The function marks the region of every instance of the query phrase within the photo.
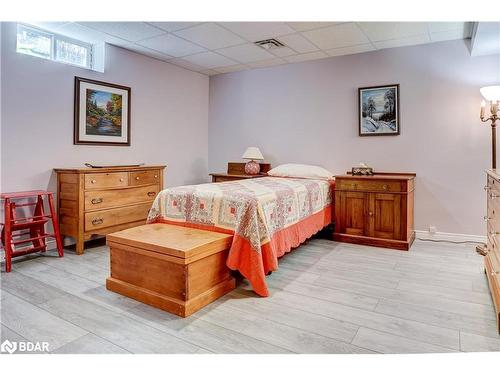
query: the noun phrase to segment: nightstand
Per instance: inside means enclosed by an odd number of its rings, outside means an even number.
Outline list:
[[[246,163],[233,162],[228,163],[227,173],[211,173],[210,175],[212,178],[212,182],[216,183],[218,182],[233,181],[245,179],[259,178],[267,176],[267,172],[271,169],[271,165],[267,163],[261,163],[261,173],[257,175],[251,175],[245,174],[244,169]]]
[[[413,201],[415,186],[415,173],[377,173],[372,176],[357,176],[349,175],[335,176],[335,232],[332,239],[341,242],[346,242],[404,250],[408,251],[416,235],[413,229]]]

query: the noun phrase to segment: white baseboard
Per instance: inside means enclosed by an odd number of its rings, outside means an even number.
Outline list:
[[[461,241],[470,241],[482,243],[486,243],[487,239],[486,236],[475,235],[469,234],[453,233],[441,232],[432,233],[428,231],[420,230],[415,230],[416,238],[419,239],[425,239],[460,242]]]

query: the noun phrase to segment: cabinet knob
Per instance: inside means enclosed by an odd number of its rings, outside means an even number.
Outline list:
[[[389,185],[385,184],[382,186],[383,190],[388,190],[388,186]]]
[[[103,223],[103,219],[101,218],[96,218],[92,220],[92,224],[94,225],[98,225]]]
[[[370,218],[371,217],[373,216],[373,212],[370,211],[369,214]]]
[[[357,184],[355,183],[354,183],[351,185],[353,189],[356,189],[357,188]]]
[[[103,202],[103,198],[101,197],[97,198],[93,198],[91,201],[92,204],[98,204]]]
[[[122,182],[125,180],[122,178],[120,178],[119,181]]]
[[[154,178],[158,178],[158,175],[154,175]]]
[[[138,180],[141,178],[137,177],[134,179]]]
[[[94,180],[93,178],[91,181],[92,184],[95,184],[96,182],[95,178]]]

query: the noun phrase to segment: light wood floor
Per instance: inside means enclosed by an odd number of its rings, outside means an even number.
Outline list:
[[[500,337],[497,333],[494,312],[482,266],[482,258],[474,253],[474,245],[451,245],[416,241],[410,252],[405,252],[338,243],[314,238],[280,260],[280,269],[267,278],[273,296],[266,298],[256,297],[244,281],[234,291],[188,318],[183,319],[105,290],[104,284],[109,268],[108,248],[104,246],[89,249],[82,257],[68,251],[62,260],[50,253],[15,262],[12,274],[1,274],[1,339],[39,341],[48,341],[53,353],[374,353],[456,352],[461,351],[500,351]]]

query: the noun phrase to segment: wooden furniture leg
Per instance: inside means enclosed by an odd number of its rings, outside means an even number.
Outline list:
[[[4,202],[4,213],[5,217],[4,230],[4,238],[5,260],[5,266],[6,272],[11,272],[11,268],[12,262],[11,264],[12,252],[12,241],[11,218],[11,206],[10,199],[6,198]]]
[[[53,194],[48,194],[48,200],[50,212],[50,216],[51,216],[54,233],[59,257],[63,257],[64,254],[62,241],[57,217],[54,206],[53,198]]]

